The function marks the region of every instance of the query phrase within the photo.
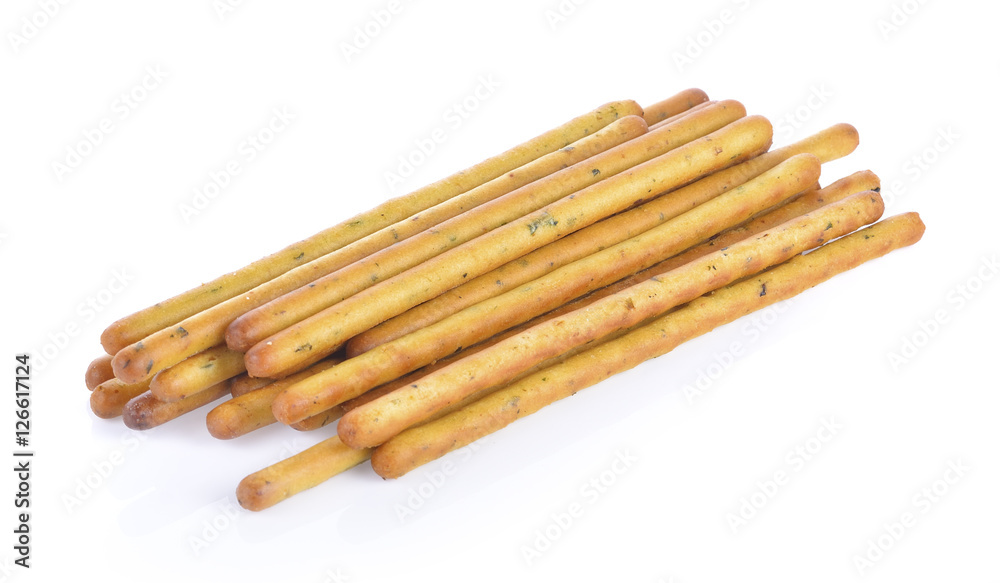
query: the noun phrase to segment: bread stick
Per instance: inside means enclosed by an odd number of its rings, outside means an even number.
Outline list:
[[[550,404],[650,359],[666,354],[681,344],[750,313],[794,296],[843,272],[919,240],[925,228],[915,212],[890,218],[830,243],[808,254],[800,255],[757,276],[714,292],[615,340],[599,345],[551,367],[541,370],[506,387],[475,403],[435,421],[403,432],[378,448],[372,455],[372,466],[382,478],[396,478],[451,451],[462,447]]]
[[[90,396],[91,409],[98,418],[109,419],[121,416],[126,405],[130,400],[148,391],[149,385],[149,380],[134,384],[127,384],[117,379],[112,378],[95,387]]]
[[[268,508],[302,491],[313,487],[344,471],[365,461],[370,457],[371,451],[353,449],[345,446],[334,436],[300,453],[245,477],[239,484],[236,491],[237,498],[241,506],[247,510],[258,511]]]
[[[149,384],[150,391],[158,399],[165,401],[174,401],[186,398],[230,379],[244,372],[243,354],[229,349],[224,346],[216,346],[193,356],[167,369],[161,371],[154,376]]]
[[[718,101],[706,101],[692,107],[685,111],[680,112],[674,115],[660,121],[654,124],[649,125],[649,130],[658,129],[663,126],[674,122],[686,116],[701,110],[714,104]]]
[[[480,390],[509,381],[516,375],[541,362],[613,332],[662,314],[667,310],[813,248],[828,239],[841,236],[878,219],[884,208],[878,193],[868,192],[852,196],[769,230],[749,240],[744,240],[680,267],[658,278],[651,279],[578,310],[543,323],[423,378],[418,382],[350,411],[338,423],[338,434],[343,442],[352,447],[370,447],[380,444],[409,427],[426,420],[430,415]]]
[[[276,379],[251,377],[245,373],[230,379],[229,386],[231,396],[235,398],[254,390],[261,388],[275,382]]]
[[[85,375],[85,383],[88,389],[92,391],[99,385],[113,378],[114,374],[111,365],[111,355],[101,355],[92,361],[87,368]]]
[[[745,115],[745,109],[738,102],[727,102],[655,133],[643,136],[588,159],[470,211],[376,254],[287,294],[241,316],[226,331],[226,343],[234,349],[246,351],[256,344],[336,303],[473,239],[520,218],[581,189],[611,178],[632,167],[721,128]],[[621,123],[631,120],[645,128],[645,123],[639,117],[622,119]]]
[[[109,350],[118,347],[113,362],[118,379],[135,382],[224,341],[225,327],[242,313],[395,242],[399,239],[463,210],[465,206],[482,200],[487,191],[494,196],[537,178],[540,167],[531,163],[545,157],[550,172],[590,150],[584,146],[579,153],[564,148],[583,139],[589,144],[603,141],[609,136],[602,130],[622,116],[634,115],[639,106],[632,102],[614,102],[507,152],[410,195],[390,201],[284,251],[206,285],[215,285],[214,290],[230,289],[219,282],[228,278],[248,282],[235,293],[214,292],[211,296],[211,304],[185,311],[182,317],[150,331],[148,326],[133,326],[133,316],[116,323],[108,330],[129,330],[130,342],[104,346]],[[182,295],[149,309],[162,313],[180,314],[179,310],[192,303]],[[279,263],[281,268],[258,278],[253,266],[263,263]],[[323,244],[323,253],[314,253],[303,247],[312,248],[317,241]],[[230,299],[218,310],[204,311]],[[465,198],[459,196],[471,190],[477,190]],[[138,329],[147,332],[136,337]],[[457,196],[462,200],[449,202]]]
[[[271,411],[271,406],[274,396],[289,386],[303,379],[328,369],[338,363],[340,359],[326,359],[303,371],[273,382],[263,387],[225,401],[210,411],[206,418],[206,424],[210,434],[217,439],[232,439],[274,423],[275,419]]]
[[[645,132],[644,124],[633,123],[637,116],[626,116],[560,150],[547,154],[490,181],[406,219],[402,220],[281,275],[255,288],[183,320],[177,326],[161,330],[122,352],[119,361],[140,357],[145,362],[153,361],[149,373],[171,366],[211,346],[224,343],[226,327],[239,316],[274,299],[336,271],[450,218],[575,163],[607,150]],[[141,374],[137,369],[130,374]]]
[[[101,341],[108,354],[116,354],[125,347],[218,303],[247,291],[287,271],[359,239],[378,230],[476,187],[544,155],[553,152],[597,131],[621,117],[629,115],[642,115],[642,108],[632,100],[625,100],[606,104],[465,170],[406,195],[388,201],[368,211],[233,272],[115,322],[102,334]]]
[[[655,222],[662,212],[664,220],[668,220],[710,199],[755,177],[797,154],[812,153],[825,163],[849,154],[858,144],[856,130],[842,123],[784,148],[773,151],[721,172],[714,174],[665,196],[650,201],[638,208],[607,219],[544,247],[448,291],[354,337],[347,343],[347,356],[353,357],[384,343],[425,327],[478,302],[488,299],[555,269],[577,255],[572,249],[583,255],[590,254],[613,244],[614,234],[618,232],[637,234],[650,218]],[[869,189],[859,187],[855,192]]]
[[[662,101],[648,106],[644,108],[643,116],[648,125],[651,126],[690,109],[704,102],[708,101],[708,96],[703,90],[695,88],[690,88],[682,91]]]
[[[460,284],[465,279],[479,275],[555,240],[638,203],[758,154],[770,144],[772,128],[767,120],[757,115],[735,121],[722,129],[557,201],[533,213],[491,231],[359,293],[273,336],[250,349],[245,357],[248,372],[254,376],[262,376],[333,352],[351,337],[375,325]]]
[[[206,390],[202,391],[182,400],[169,402],[160,400],[147,391],[135,397],[128,402],[123,411],[123,420],[126,426],[135,430],[148,430],[193,411],[211,402],[229,394],[228,382],[222,382]]]
[[[361,394],[370,389],[474,344],[656,263],[745,220],[758,211],[796,193],[802,184],[812,184],[819,174],[819,161],[808,153],[788,160],[760,176],[657,227],[623,242],[573,262],[493,298],[470,307],[441,321],[346,361],[342,365],[293,385],[275,399],[273,412],[280,421],[292,423]]]

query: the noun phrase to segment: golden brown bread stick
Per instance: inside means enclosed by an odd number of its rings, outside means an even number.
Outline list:
[[[597,131],[621,117],[629,115],[642,115],[642,109],[635,101],[625,100],[606,104],[465,170],[408,194],[385,202],[373,209],[341,223],[238,270],[119,320],[104,331],[100,340],[108,354],[116,354],[125,347],[216,304],[253,288],[287,271],[359,239],[376,231],[491,180],[548,153],[553,152]]]
[[[736,121],[722,129],[557,201],[533,213],[493,230],[361,292],[257,344],[245,354],[246,366],[251,375],[259,376],[331,353],[356,334],[461,284],[463,280],[486,272],[570,233],[659,194],[756,155],[769,144],[772,130],[766,118],[751,116]]]
[[[315,287],[316,280],[337,271],[425,230],[523,186],[627,141],[646,132],[645,124],[636,116],[626,116],[560,150],[547,154],[464,193],[389,226],[287,272],[253,289],[191,316],[171,327],[155,333],[115,355],[116,362],[145,362],[148,372],[133,368],[128,373],[135,375],[150,374],[171,366],[201,351],[225,342],[226,327],[244,313],[303,286]]]
[[[745,115],[745,108],[737,102],[729,101],[687,118],[660,131],[642,136],[595,156],[454,218],[426,231],[278,298],[237,318],[226,330],[227,345],[238,350],[248,350],[254,345],[334,304],[472,240],[492,230],[503,226],[581,189],[615,176],[634,166],[721,128]],[[645,122],[635,117],[622,119],[621,123],[631,120],[645,128]]]
[[[695,88],[691,88],[682,91],[662,101],[648,106],[644,108],[643,116],[648,125],[651,126],[683,112],[687,111],[700,104],[709,100],[708,96],[703,90]]]
[[[85,376],[85,383],[88,389],[92,391],[99,385],[113,378],[114,374],[111,365],[111,355],[101,355],[92,361],[88,367]]]
[[[834,182],[822,189],[812,189],[797,197],[792,197],[791,202],[756,217],[747,223],[722,232],[703,243],[587,295],[567,303],[556,310],[545,314],[545,319],[575,310],[651,278],[658,276],[718,249],[764,231],[789,220],[856,193],[868,190],[879,191],[879,178],[868,170],[858,172]],[[541,318],[521,325],[518,329],[537,323]]]
[[[303,371],[273,382],[263,387],[226,401],[217,406],[209,412],[206,418],[206,424],[210,434],[217,439],[232,439],[274,423],[275,419],[271,411],[271,405],[274,397],[285,388],[298,381],[328,369],[338,363],[340,359],[325,359]]]
[[[504,383],[533,366],[620,329],[630,327],[713,290],[751,275],[838,236],[843,235],[877,219],[884,208],[878,193],[868,192],[855,195],[773,228],[751,239],[742,241],[568,314],[545,322],[425,377],[415,383],[346,413],[338,423],[338,434],[343,442],[353,447],[370,447],[380,444],[409,427],[424,421],[436,412],[481,390]]]
[[[436,323],[350,359],[334,368],[289,387],[275,399],[273,407],[276,418],[287,423],[294,423],[414,370],[560,306],[574,299],[652,265],[747,219],[758,211],[798,192],[802,185],[814,182],[820,171],[819,161],[808,153],[795,156],[748,182],[644,233],[573,262],[495,297],[467,308]]]
[[[663,126],[674,122],[688,115],[696,112],[716,103],[718,102],[713,100],[711,101],[706,101],[697,105],[686,111],[681,112],[649,126],[649,130],[658,129]]]
[[[211,402],[229,394],[228,382],[221,382],[207,390],[202,391],[182,400],[169,402],[159,400],[148,391],[137,396],[128,402],[123,412],[123,420],[126,426],[135,430],[146,430],[156,427],[201,407]]]
[[[451,451],[460,448],[548,405],[652,358],[666,354],[681,344],[750,313],[794,296],[843,272],[919,240],[925,228],[915,212],[893,217],[825,245],[810,253],[798,256],[755,277],[732,285],[705,296],[618,339],[599,345],[551,367],[536,372],[475,403],[433,422],[405,431],[378,448],[372,455],[372,466],[382,478],[396,478]]]
[[[253,511],[260,511],[304,490],[311,488],[342,472],[363,462],[370,457],[370,451],[353,449],[343,445],[337,437],[333,437],[291,457],[247,476],[239,484],[236,491],[237,499],[243,508]]]
[[[602,245],[609,244],[593,233],[610,227],[621,228],[620,222],[642,224],[642,216],[656,218],[660,212],[669,219],[757,176],[794,155],[811,152],[825,163],[851,153],[858,144],[857,133],[851,125],[839,124],[785,147],[767,153],[739,165],[709,176],[678,190],[667,197],[662,197],[646,203],[639,208],[605,220],[487,273],[444,293],[370,329],[357,335],[348,342],[347,353],[350,358],[374,347],[430,325],[469,306],[492,297],[551,271],[545,267],[551,263],[553,268],[557,268],[561,260],[556,257],[568,257],[565,248],[590,241]]]
[[[127,384],[113,378],[98,385],[91,394],[90,401],[92,410],[98,418],[107,419],[121,416],[126,405],[131,399],[148,391],[150,381],[145,381],[135,384]]]
[[[230,379],[229,386],[231,396],[235,398],[254,390],[258,389],[273,383],[276,379],[251,377],[245,373]]]
[[[156,374],[149,383],[150,390],[155,397],[164,401],[174,401],[189,397],[194,394],[205,390],[244,372],[243,354],[229,349],[223,345],[214,347],[192,356],[177,364]]]

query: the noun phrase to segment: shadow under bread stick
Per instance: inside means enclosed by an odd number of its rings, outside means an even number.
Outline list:
[[[276,421],[271,411],[271,405],[274,397],[286,387],[312,375],[324,371],[341,361],[337,359],[326,359],[303,371],[273,382],[265,386],[226,401],[217,406],[209,412],[206,418],[206,424],[210,434],[217,439],[232,439],[273,423]]]
[[[239,317],[226,330],[226,343],[234,349],[247,350],[267,338],[345,299],[485,234],[512,222],[577,191],[617,176],[630,168],[711,133],[744,116],[745,108],[737,102],[729,101],[656,132],[644,135],[571,166],[443,223],[435,227],[276,299]],[[635,116],[629,119],[645,128],[645,122]]]
[[[560,150],[545,155],[468,191],[291,270],[246,292],[189,317],[174,326],[159,331],[120,352],[115,358],[117,362],[138,362],[146,364],[149,372],[132,367],[127,373],[139,376],[156,373],[213,346],[225,343],[226,328],[239,316],[272,300],[304,286],[315,286],[318,279],[337,271],[451,218],[571,165],[584,160],[645,133],[645,124],[636,116],[626,116]]]
[[[137,396],[128,402],[123,412],[123,420],[126,426],[134,430],[145,430],[153,428],[197,409],[229,394],[228,382],[224,381],[207,390],[202,391],[182,400],[169,402],[159,400],[148,391]]]
[[[508,382],[533,366],[621,329],[630,327],[713,290],[754,274],[878,219],[885,207],[876,192],[855,195],[773,228],[751,239],[742,241],[560,317],[545,322],[425,377],[419,381],[353,410],[343,416],[338,425],[338,434],[343,442],[353,447],[371,447],[382,443],[409,427],[425,421],[436,412],[481,390]]]
[[[403,432],[378,448],[372,455],[372,467],[382,478],[395,478],[498,430],[550,404],[650,359],[666,354],[681,344],[770,305],[790,298],[841,273],[919,240],[925,228],[915,212],[889,218],[855,233],[829,243],[810,253],[798,256],[756,276],[697,299],[683,307],[617,339],[599,345],[553,366],[536,372],[468,406],[435,421]]]
[[[126,405],[130,400],[148,391],[149,385],[149,380],[134,384],[127,384],[117,379],[112,378],[95,387],[90,397],[91,409],[98,418],[109,419],[121,416]]]
[[[695,88],[691,88],[682,91],[662,101],[644,107],[644,111],[643,116],[648,125],[652,126],[654,124],[686,111],[704,102],[708,101],[709,97],[703,90]]]
[[[642,114],[642,109],[635,101],[625,100],[608,103],[476,165],[406,195],[393,199],[238,270],[119,320],[106,329],[101,337],[102,345],[109,354],[116,354],[124,348],[164,328],[172,326],[188,317],[257,286],[287,271],[478,186],[546,154],[553,152],[597,131],[623,116]]]
[[[98,386],[114,377],[110,355],[101,355],[92,361],[88,366],[85,376],[85,383],[88,389],[92,391]]]
[[[149,384],[150,392],[159,399],[165,401],[174,401],[186,398],[245,372],[243,354],[229,349],[222,344],[194,355],[175,365],[156,374]]]
[[[615,282],[692,246],[721,231],[741,223],[759,210],[798,192],[802,184],[811,184],[819,174],[820,164],[814,156],[802,154],[788,160],[752,180],[639,235],[580,259],[425,327],[349,359],[337,367],[291,386],[276,398],[273,406],[276,418],[289,424],[355,397],[378,385],[383,384],[549,311],[589,292]]]
[[[533,213],[493,230],[361,292],[259,343],[245,354],[247,368],[251,375],[265,376],[271,371],[285,369],[297,362],[333,352],[355,335],[461,284],[464,279],[477,276],[597,221],[660,194],[756,155],[769,146],[772,130],[770,123],[760,116],[751,116],[736,121],[719,130],[557,201]]]
[[[509,263],[446,292],[360,334],[348,341],[347,354],[352,357],[411,332],[427,326],[478,302],[497,295],[519,284],[542,275],[535,270],[555,260],[548,254],[561,254],[560,249],[573,244],[572,238],[587,240],[591,235],[583,236],[582,231],[565,238],[568,242],[558,241],[539,250]],[[641,208],[664,213],[668,219],[707,201],[756,177],[792,156],[803,153],[815,154],[823,163],[846,156],[858,146],[858,136],[853,127],[846,124],[838,124],[790,145],[761,155],[746,162],[716,173],[645,204]],[[629,221],[639,219],[641,210],[630,211]],[[621,219],[611,217],[601,222],[614,222]],[[533,258],[545,259],[540,263],[533,262]],[[604,229],[595,225],[587,229]]]

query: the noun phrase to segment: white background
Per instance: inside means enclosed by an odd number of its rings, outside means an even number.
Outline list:
[[[35,0],[6,0],[0,14],[0,179],[3,282],[2,367],[13,378],[15,353],[55,354],[33,382],[32,570],[12,566],[14,474],[2,471],[3,528],[0,581],[48,581],[94,573],[110,581],[174,581],[179,575],[287,581],[712,581],[741,580],[1000,581],[997,358],[998,282],[980,279],[980,268],[997,257],[998,52],[996,3],[899,0],[655,2],[592,0],[578,4],[551,2],[401,1],[402,11],[349,61],[342,49],[386,2],[245,2],[222,14],[216,2],[69,2],[48,20]],[[100,350],[99,333],[113,320],[231,270],[395,196],[452,173],[615,98],[652,103],[693,85],[717,99],[734,98],[774,121],[778,146],[842,120],[857,126],[863,141],[854,155],[824,167],[824,184],[863,168],[880,174],[891,214],[918,210],[929,228],[922,242],[812,289],[766,323],[737,322],[496,433],[475,451],[451,455],[395,482],[381,481],[364,465],[260,514],[236,511],[234,488],[243,476],[332,434],[300,434],[278,425],[233,442],[214,442],[204,427],[204,410],[140,436],[90,414],[82,372]],[[438,126],[448,138],[394,193],[383,176]],[[186,221],[180,209],[233,159],[244,169],[206,208]],[[275,108],[286,108],[295,118],[252,162],[240,153],[240,143],[266,126]],[[735,534],[728,519],[778,470],[791,477]],[[58,176],[53,166],[106,117],[113,128],[71,172]],[[473,93],[483,77],[500,85],[458,128],[444,120],[449,107]],[[856,563],[905,511],[916,521],[869,569]],[[736,341],[744,352],[695,399],[684,393]],[[610,468],[619,452],[637,460],[598,497],[580,489]],[[841,429],[806,463],[796,453],[831,418]],[[167,75],[131,110],[119,100],[158,68]],[[99,313],[87,309],[117,272],[129,282]],[[434,494],[404,521],[396,513],[420,487]],[[523,555],[545,529],[559,537],[533,562]],[[909,338],[920,344],[913,359],[895,368],[889,361]],[[577,501],[585,511],[564,529],[552,519]],[[438,487],[427,486],[446,460],[458,468]],[[5,426],[13,434],[12,396],[1,398]],[[948,463],[968,467],[957,480]],[[196,552],[195,537],[211,541]]]

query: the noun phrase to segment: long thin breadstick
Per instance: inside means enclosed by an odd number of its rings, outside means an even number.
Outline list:
[[[92,361],[88,367],[85,374],[85,383],[88,389],[92,391],[98,386],[114,377],[110,355],[101,355]]]
[[[507,224],[577,191],[615,176],[635,165],[646,161],[723,127],[747,114],[741,103],[729,101],[656,132],[638,138],[572,166],[444,223],[285,295],[239,317],[226,331],[226,343],[234,349],[246,351],[262,340],[291,326],[346,298],[503,225]],[[638,118],[626,118],[644,127],[646,123]]]
[[[643,116],[648,125],[651,126],[657,123],[684,112],[704,102],[708,101],[708,96],[702,89],[692,88],[681,91],[677,94],[657,103],[645,107]]]
[[[263,387],[275,382],[276,379],[251,377],[245,373],[232,378],[229,382],[230,395],[235,398],[252,391]]]
[[[282,422],[292,423],[361,394],[369,389],[389,381],[560,306],[575,298],[616,281],[677,253],[725,229],[741,223],[758,211],[794,194],[818,177],[821,164],[810,154],[802,154],[788,160],[753,180],[635,237],[571,263],[498,296],[470,307],[441,321],[346,361],[342,365],[293,385],[274,400],[274,414]]]
[[[201,311],[255,287],[293,268],[359,239],[389,225],[469,190],[544,155],[555,151],[599,130],[619,118],[628,115],[642,115],[642,109],[635,101],[628,100],[608,103],[485,161],[407,195],[390,200],[368,211],[233,272],[115,322],[101,336],[102,345],[109,354],[115,354],[127,346]]]
[[[347,356],[354,357],[374,347],[430,325],[469,306],[496,296],[512,288],[541,276],[575,259],[591,254],[649,228],[658,221],[665,221],[723,192],[757,176],[787,158],[802,153],[815,153],[825,163],[850,153],[857,145],[857,133],[849,126],[841,124],[799,142],[768,153],[725,171],[707,177],[668,196],[655,199],[638,208],[607,219],[546,246],[446,292],[352,338],[347,345]],[[874,187],[860,187],[855,192],[869,189]]]
[[[164,401],[174,401],[186,398],[238,375],[245,371],[242,353],[230,350],[224,346],[217,346],[193,356],[172,367],[161,371],[153,377],[149,385],[150,390],[155,397]]]
[[[206,390],[202,391],[182,400],[170,402],[159,400],[148,391],[137,396],[128,402],[123,412],[123,420],[126,426],[135,430],[145,430],[153,428],[193,411],[211,402],[229,394],[228,382],[222,382]]]
[[[858,172],[834,182],[825,188],[812,190],[798,197],[793,197],[794,201],[757,218],[746,224],[723,232],[703,244],[661,262],[634,275],[575,300],[473,346],[459,351],[397,379],[383,384],[335,407],[336,415],[331,409],[331,420],[324,420],[322,415],[315,416],[293,425],[296,429],[307,430],[316,429],[339,417],[344,413],[402,387],[413,383],[425,375],[445,367],[458,360],[530,328],[546,320],[563,315],[651,278],[667,272],[715,250],[764,231],[786,221],[856,193],[871,190],[878,191],[880,181],[874,173],[866,170]]]
[[[681,344],[750,313],[794,296],[843,272],[919,240],[925,228],[915,212],[893,217],[830,243],[808,254],[798,256],[757,276],[714,292],[615,340],[597,346],[551,367],[539,371],[445,417],[399,434],[377,449],[372,456],[372,466],[382,478],[396,478],[451,451],[460,448],[548,405],[652,358],[666,354]]]
[[[686,116],[699,111],[718,102],[716,101],[706,101],[692,107],[685,111],[680,112],[674,115],[653,124],[648,125],[650,130],[657,129],[674,122]]]
[[[877,192],[879,188],[879,178],[871,171],[860,171],[837,181],[822,189],[810,190],[786,204],[757,217],[746,223],[723,232],[705,242],[612,284],[585,296],[569,302],[545,315],[546,317],[564,314],[590,304],[595,301],[621,291],[646,280],[663,274],[721,248],[763,232],[780,224],[856,193],[872,190]],[[523,326],[534,323],[530,321]]]
[[[509,381],[532,366],[613,332],[662,314],[667,310],[817,246],[826,240],[846,234],[877,219],[885,207],[876,192],[858,194],[781,225],[749,240],[745,240],[689,263],[658,278],[654,278],[561,317],[550,320],[423,378],[418,382],[350,411],[339,421],[338,434],[345,443],[353,447],[369,447],[380,444],[409,427],[426,420],[430,415],[480,390]]]
[[[338,474],[367,460],[371,454],[371,450],[359,450],[347,447],[335,437],[326,440],[300,453],[245,477],[237,487],[236,495],[241,506],[252,511],[260,511],[286,499],[291,496],[321,483]]]
[[[644,133],[647,129],[637,116],[626,116],[560,150],[547,154],[481,185],[410,217],[395,223],[283,274],[246,292],[187,318],[176,325],[159,331],[120,352],[114,359],[129,378],[151,374],[171,366],[199,352],[224,343],[226,327],[239,316],[272,300],[306,285],[315,285],[314,281],[454,217],[539,179],[612,148]],[[145,363],[148,371],[137,366],[127,367],[125,363]]]
[[[288,386],[310,376],[328,369],[338,363],[340,359],[325,359],[303,371],[273,382],[266,386],[226,401],[211,410],[206,417],[206,424],[210,434],[217,439],[232,439],[274,423],[275,419],[271,411],[271,405],[274,397]]]
[[[459,247],[437,256],[399,275],[365,290],[256,345],[245,354],[247,369],[253,376],[265,376],[300,362],[321,358],[343,345],[350,337],[460,284],[465,279],[479,275],[555,240],[642,201],[754,156],[767,148],[771,139],[772,127],[764,117],[751,116],[736,121],[722,129],[557,201],[529,215],[491,231]]]
[[[148,391],[150,381],[145,381],[135,384],[127,384],[117,379],[112,378],[95,387],[90,397],[91,410],[101,419],[109,419],[121,416],[126,405],[130,400]]]

